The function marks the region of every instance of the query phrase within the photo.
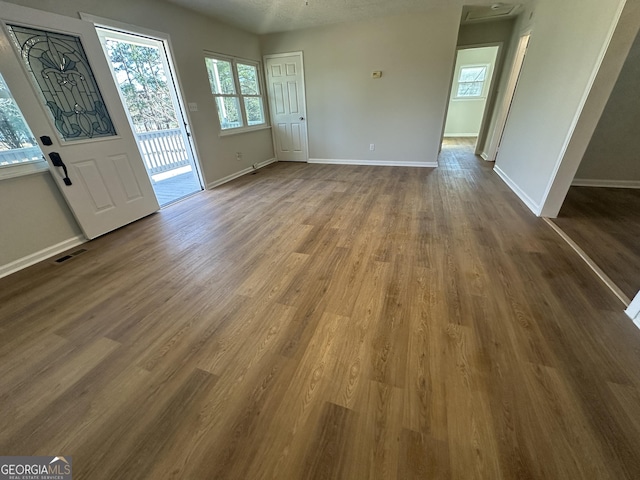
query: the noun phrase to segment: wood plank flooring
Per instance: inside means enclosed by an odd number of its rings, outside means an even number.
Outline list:
[[[558,217],[552,221],[561,228],[604,272],[627,297],[633,299],[640,289],[640,190],[629,189],[583,187],[571,187]]]
[[[88,251],[61,264],[43,262],[0,281],[0,455],[72,455],[75,480],[124,479],[639,479],[640,471],[640,332],[623,313],[620,303],[544,221],[533,216],[469,147],[445,147],[439,169],[291,164],[275,164],[216,189],[205,192],[85,245]]]

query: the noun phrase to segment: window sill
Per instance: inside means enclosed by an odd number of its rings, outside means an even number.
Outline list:
[[[452,100],[457,101],[469,101],[486,100],[487,97],[483,95],[482,96],[464,97],[453,97]]]
[[[252,132],[264,130],[271,129],[271,125],[262,125],[247,127],[243,127],[224,130],[221,130],[219,134],[220,137]]]
[[[22,164],[0,166],[0,180],[19,177],[29,175],[46,172],[49,171],[49,165],[44,161],[36,161],[38,162],[33,162]]]

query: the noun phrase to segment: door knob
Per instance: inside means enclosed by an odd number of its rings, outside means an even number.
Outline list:
[[[302,121],[303,119],[304,121],[304,117],[301,116],[299,119]]]

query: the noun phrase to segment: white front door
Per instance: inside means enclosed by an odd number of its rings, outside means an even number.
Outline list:
[[[89,240],[157,211],[159,207],[93,25],[84,21],[5,3],[0,1],[0,66],[2,74],[33,133],[37,138],[48,162],[53,176],[84,233]]]
[[[308,149],[303,64],[302,51],[284,54],[270,55],[264,56],[270,110],[274,140],[274,147],[278,161],[289,161],[308,162]]]

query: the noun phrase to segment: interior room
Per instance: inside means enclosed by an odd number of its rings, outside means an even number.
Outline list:
[[[638,121],[637,120],[639,101],[635,93],[637,75],[640,68],[640,40],[636,37],[593,135],[589,143],[558,217],[553,220],[581,251],[593,261],[596,268],[627,306],[640,288],[640,274],[637,267],[640,262],[640,244],[637,240],[640,235],[640,163],[637,158]]]
[[[230,478],[413,478],[490,479],[640,478],[640,299],[637,272],[638,205],[636,143],[639,0],[397,1],[387,2],[289,0],[240,2],[197,0],[2,0],[0,4],[0,374],[0,467],[36,455],[80,478]],[[468,132],[469,112],[447,126],[453,103],[482,98],[482,119]],[[492,47],[495,61],[475,58],[459,64],[458,52]]]

